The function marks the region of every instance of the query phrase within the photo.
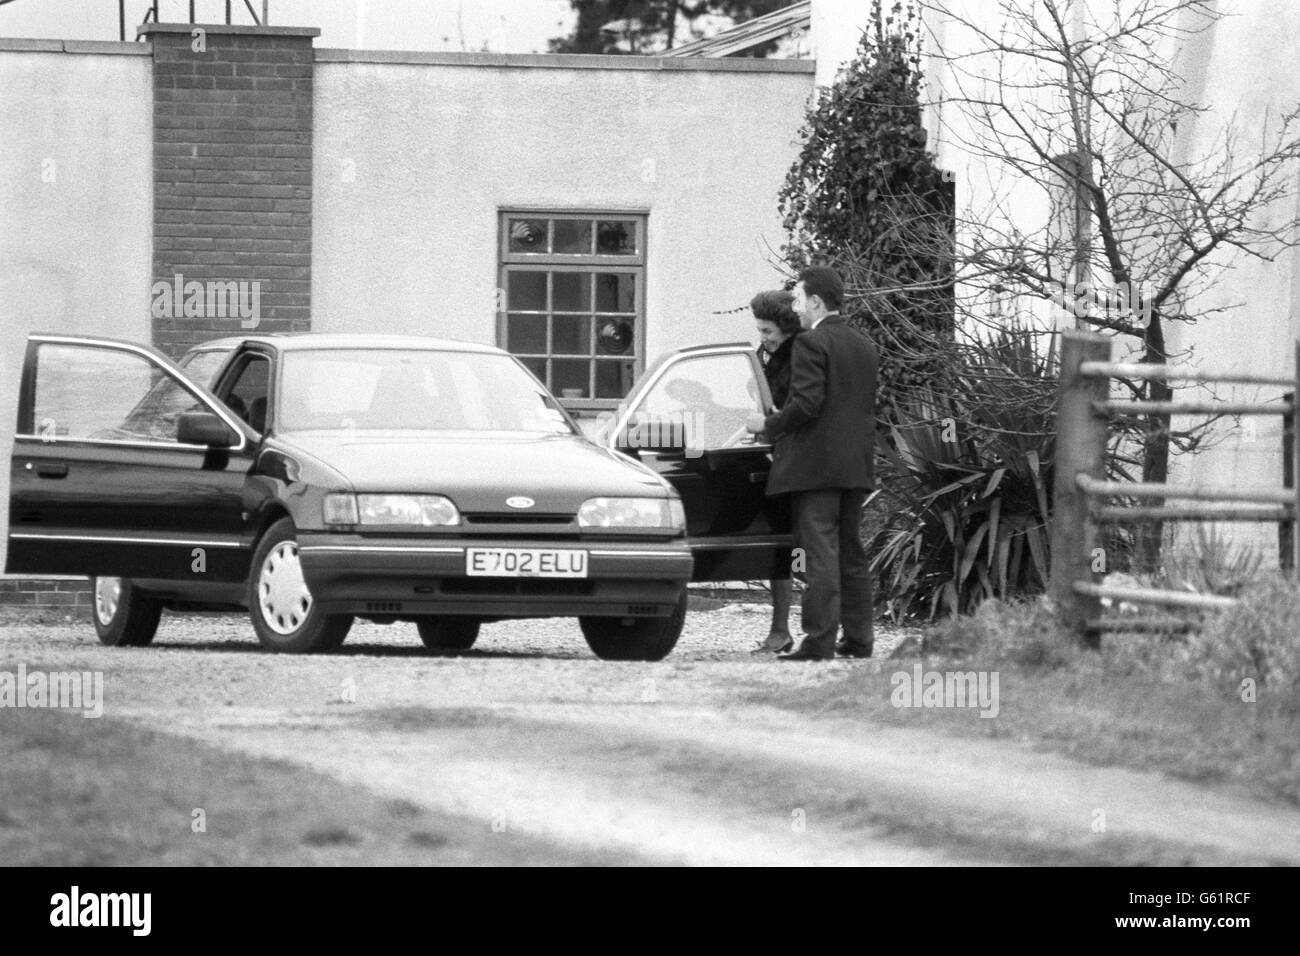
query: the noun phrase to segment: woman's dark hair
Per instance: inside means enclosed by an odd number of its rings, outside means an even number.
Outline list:
[[[751,301],[750,306],[756,320],[773,322],[784,335],[792,335],[802,328],[799,316],[792,308],[793,294],[782,290],[769,290],[758,293]]]

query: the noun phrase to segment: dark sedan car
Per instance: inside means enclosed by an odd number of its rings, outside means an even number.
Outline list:
[[[761,377],[745,345],[688,350],[659,362],[596,443],[581,434],[568,414],[520,362],[496,347],[413,337],[309,334],[228,339],[196,347],[177,366],[152,348],[103,338],[31,335],[22,377],[12,468],[8,572],[91,574],[96,631],[107,645],[144,645],[153,638],[162,609],[248,608],[257,637],[271,650],[303,652],[338,647],[356,617],[382,622],[414,620],[425,644],[441,650],[471,647],[482,622],[517,617],[575,616],[595,654],[610,659],[661,659],[674,647],[684,622],[686,581],[765,577],[775,547],[788,543],[768,527],[763,495],[768,449],[745,443],[744,416],[767,401]]]

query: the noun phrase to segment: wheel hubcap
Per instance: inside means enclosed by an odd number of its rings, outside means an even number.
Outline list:
[[[100,624],[106,626],[111,624],[116,614],[119,603],[121,590],[121,577],[97,577],[95,588],[95,613]]]
[[[294,633],[303,623],[311,609],[312,598],[302,573],[296,542],[284,541],[275,546],[265,559],[259,574],[259,602],[263,620],[276,633],[286,635]]]

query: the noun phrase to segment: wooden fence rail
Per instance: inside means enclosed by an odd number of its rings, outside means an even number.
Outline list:
[[[1112,339],[1090,332],[1064,331],[1057,411],[1057,458],[1055,466],[1051,562],[1051,591],[1061,623],[1089,646],[1099,646],[1100,634],[1109,629],[1147,630],[1188,625],[1176,619],[1121,619],[1101,617],[1102,599],[1206,610],[1230,609],[1238,602],[1232,597],[1101,584],[1094,569],[1098,525],[1126,521],[1187,521],[1278,522],[1282,567],[1300,568],[1300,534],[1295,533],[1300,507],[1300,443],[1295,440],[1296,396],[1300,394],[1300,342],[1295,346],[1296,377],[1290,378],[1243,373],[1189,370],[1166,365],[1109,362]],[[1112,415],[1149,415],[1153,414],[1282,415],[1284,443],[1284,489],[1243,489],[1232,487],[1183,487],[1162,483],[1130,483],[1105,480],[1108,421]],[[1219,382],[1289,388],[1282,400],[1268,403],[1218,403],[1199,401],[1122,401],[1109,397],[1112,378],[1192,383]],[[1105,504],[1106,498],[1157,499],[1160,504],[1128,507]],[[1221,502],[1227,507],[1166,505],[1167,500]]]

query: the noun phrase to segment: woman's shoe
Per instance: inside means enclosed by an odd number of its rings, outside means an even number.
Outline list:
[[[761,653],[768,653],[779,654],[787,652],[793,648],[794,644],[793,637],[788,634],[773,631],[768,635],[767,639],[757,645],[751,652],[756,654]]]

